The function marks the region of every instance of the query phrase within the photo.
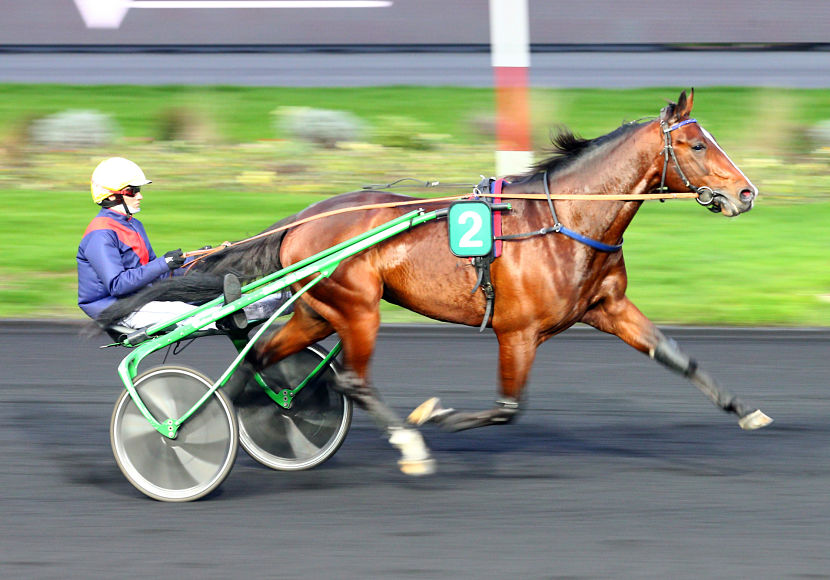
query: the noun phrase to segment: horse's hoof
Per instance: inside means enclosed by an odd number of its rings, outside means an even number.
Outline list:
[[[416,429],[399,427],[390,429],[390,443],[399,449],[402,455],[398,463],[402,472],[408,475],[418,476],[431,474],[435,472],[435,461],[431,457],[429,451],[424,442],[422,435]]]
[[[434,474],[436,470],[436,461],[430,458],[429,459],[419,460],[399,460],[398,463],[400,469],[404,474],[412,476],[421,476]]]
[[[773,422],[774,420],[759,410],[755,410],[755,411],[746,415],[739,420],[739,426],[745,430],[754,430],[765,427]]]
[[[406,420],[411,424],[419,426],[436,419],[449,414],[455,411],[451,408],[447,409],[443,408],[438,397],[433,397],[424,402],[411,412]]]

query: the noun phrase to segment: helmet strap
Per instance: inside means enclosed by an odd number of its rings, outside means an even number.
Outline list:
[[[112,200],[108,198],[104,199],[100,204],[103,208],[108,209],[115,207],[119,205],[123,206],[125,212],[127,216],[132,216],[133,214],[129,209],[127,205],[123,195],[117,194],[113,194],[116,199]]]

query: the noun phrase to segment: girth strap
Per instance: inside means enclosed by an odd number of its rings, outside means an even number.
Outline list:
[[[492,251],[488,255],[470,258],[477,272],[477,280],[470,294],[474,294],[480,287],[485,296],[486,303],[484,316],[480,326],[479,332],[483,332],[492,314],[495,294],[495,290],[491,279],[490,266],[495,259],[501,255],[502,245],[502,228],[500,211],[494,211],[493,216],[493,227],[495,243]],[[482,181],[473,190],[473,198],[477,198],[486,191],[494,196],[493,203],[499,203],[502,189],[505,179],[495,179],[482,177]]]
[[[477,257],[472,258],[472,262],[477,271],[477,281],[471,292],[473,295],[480,287],[484,294],[486,300],[485,313],[479,331],[483,332],[492,312],[495,294],[495,290],[491,280],[490,269],[490,265],[495,259],[492,253],[485,256]]]

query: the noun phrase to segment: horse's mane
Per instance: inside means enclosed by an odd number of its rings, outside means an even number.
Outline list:
[[[609,133],[593,139],[586,139],[576,134],[565,126],[559,126],[551,139],[552,148],[547,149],[549,156],[533,165],[527,172],[516,176],[512,176],[511,181],[516,182],[526,181],[533,177],[546,172],[550,175],[555,173],[570,165],[578,159],[583,159],[602,145],[623,137],[638,127],[642,124],[636,121],[625,123],[613,131]]]

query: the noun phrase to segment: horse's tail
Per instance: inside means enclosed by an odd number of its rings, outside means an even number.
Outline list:
[[[254,240],[239,242],[196,263],[186,275],[173,277],[156,282],[133,295],[120,299],[104,310],[96,320],[101,326],[110,327],[148,303],[154,301],[180,301],[196,304],[204,303],[220,295],[223,290],[224,274],[233,273],[245,282],[253,280],[282,269],[279,254],[280,247],[287,230],[282,230],[272,235],[264,236]],[[286,225],[296,220],[296,216],[292,215],[281,220],[272,226],[269,230]]]
[[[259,278],[282,269],[280,258],[280,248],[288,229],[283,229],[267,236],[262,234],[288,225],[297,219],[296,214],[282,219],[260,234],[253,239],[237,242],[217,253],[208,255],[205,259],[198,261],[194,266],[193,271],[211,273],[223,276],[227,273],[232,273],[245,282]]]
[[[180,301],[197,304],[206,302],[220,295],[223,290],[223,277],[215,274],[192,272],[187,275],[174,277],[156,282],[133,295],[118,300],[102,312],[96,320],[101,325],[105,327],[111,326],[148,303],[154,301]]]

